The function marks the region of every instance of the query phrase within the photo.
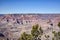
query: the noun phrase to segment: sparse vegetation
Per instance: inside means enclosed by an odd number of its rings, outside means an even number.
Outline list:
[[[17,40],[32,40],[32,36],[31,35],[24,32],[25,33],[21,34],[21,37]]]
[[[37,24],[33,26],[31,32],[31,34],[28,34],[24,32],[25,33],[21,34],[21,37],[17,40],[42,40],[38,37],[40,36],[41,37],[40,35],[44,34],[43,33],[43,31],[41,27],[39,29],[39,25]]]
[[[51,39],[54,40],[54,38]]]
[[[50,35],[49,37],[49,35],[45,35],[45,37],[46,39],[44,40],[49,40]]]
[[[53,40],[60,40],[60,32],[55,32],[54,30],[53,35],[54,33],[54,38],[51,39]]]
[[[58,26],[60,29],[60,23],[59,21]]]

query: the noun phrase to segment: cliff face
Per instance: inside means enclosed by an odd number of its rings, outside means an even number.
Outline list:
[[[51,22],[53,25],[54,30],[59,31],[57,29],[59,28],[56,27],[58,22],[60,22],[60,14],[6,14],[4,15],[0,15],[0,32],[4,34],[7,38],[11,39],[16,38],[16,40],[20,37],[19,35],[23,32],[25,32],[30,33],[32,26],[36,24],[40,24],[38,25],[42,27],[45,32],[47,28],[52,26],[50,26]]]

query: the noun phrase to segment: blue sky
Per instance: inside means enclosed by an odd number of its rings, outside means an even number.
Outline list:
[[[12,13],[16,14],[14,13],[41,13],[45,14],[52,13],[60,13],[60,0],[0,0],[0,14],[5,14]]]

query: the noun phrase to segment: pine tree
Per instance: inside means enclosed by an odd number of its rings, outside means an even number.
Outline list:
[[[37,24],[33,26],[32,26],[31,34],[28,34],[24,32],[23,34],[21,34],[21,37],[18,40],[42,40],[40,39],[41,36],[40,35],[42,35],[43,34],[43,31],[41,27],[39,28],[39,25]],[[39,36],[40,36],[40,37]]]

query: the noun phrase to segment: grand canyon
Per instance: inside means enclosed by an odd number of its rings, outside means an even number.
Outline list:
[[[52,30],[56,31],[57,32],[60,30],[58,26],[57,25],[59,21],[60,23],[60,14],[0,14],[0,40],[18,40],[18,39],[21,35],[24,31],[25,32],[29,34],[31,33],[32,27],[33,25],[37,24],[42,27],[43,31],[43,36],[42,34],[41,40],[45,40],[44,34],[45,35],[49,35],[49,37],[50,35],[49,40],[52,40],[53,34],[52,35]]]

